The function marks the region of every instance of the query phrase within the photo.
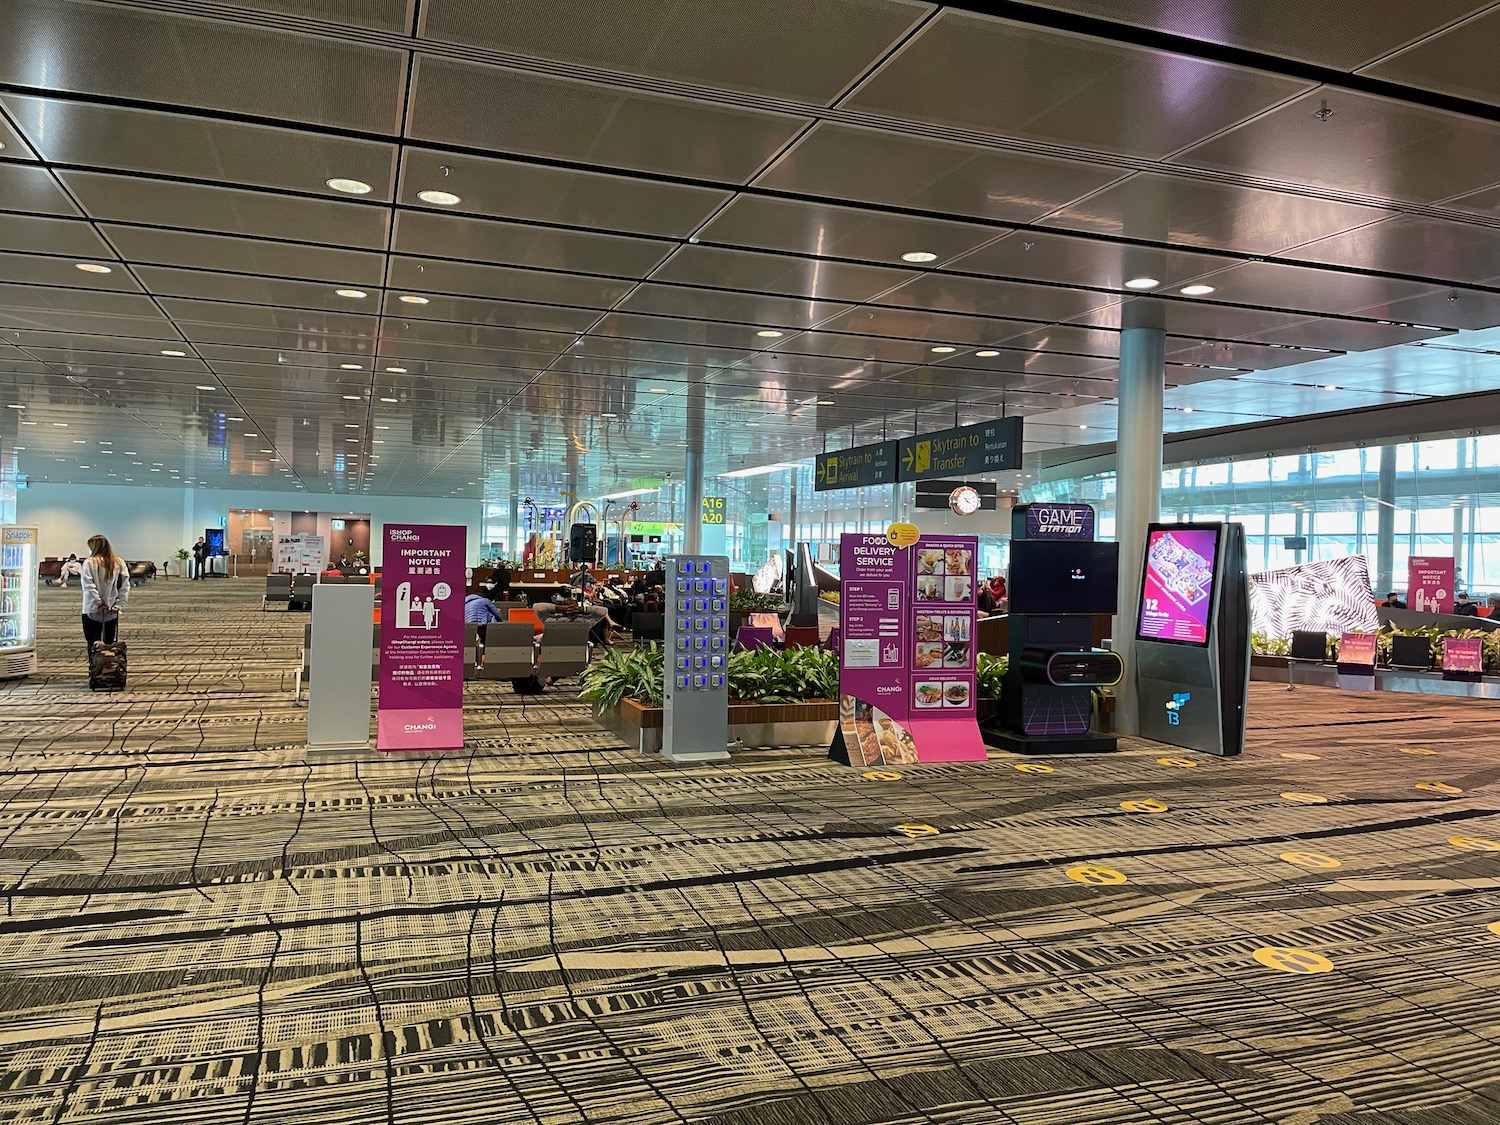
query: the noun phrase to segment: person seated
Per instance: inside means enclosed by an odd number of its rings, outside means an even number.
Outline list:
[[[67,560],[63,562],[60,574],[60,587],[67,587],[69,578],[78,577],[81,583],[82,571],[82,563],[75,554],[70,554]]]
[[[512,578],[512,574],[508,567],[502,564],[494,569],[485,581],[483,588],[486,596],[495,601],[501,601],[510,600],[510,589]]]
[[[478,626],[477,635],[482,643],[486,637],[486,628],[489,623],[504,622],[506,618],[489,599],[480,594],[470,594],[465,597],[464,610],[464,621]]]
[[[1454,615],[1471,616],[1478,616],[1478,606],[1471,601],[1467,593],[1460,592],[1457,596],[1456,602],[1452,611]]]
[[[586,563],[579,563],[576,569],[570,577],[569,584],[574,590],[587,593],[594,588],[595,582],[589,567]]]
[[[1406,603],[1399,598],[1396,592],[1392,591],[1387,593],[1385,601],[1381,603],[1381,608],[1392,608],[1407,609]]]

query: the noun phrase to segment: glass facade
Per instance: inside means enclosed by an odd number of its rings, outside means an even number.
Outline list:
[[[1354,554],[1365,554],[1377,592],[1405,589],[1409,556],[1455,557],[1461,588],[1477,594],[1500,592],[1500,435],[1418,440],[1382,448],[1374,446],[1172,467],[1162,473],[1161,511],[1164,519],[1230,519],[1244,524],[1252,573]],[[1085,477],[1047,481],[1024,490],[1023,500],[1087,501],[1099,510],[1101,538],[1114,536],[1115,476],[1112,472]],[[1380,574],[1380,539],[1383,521],[1390,538],[1390,574]],[[1386,490],[1381,494],[1382,461],[1387,469]]]

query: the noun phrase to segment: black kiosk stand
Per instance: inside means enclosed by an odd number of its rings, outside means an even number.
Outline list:
[[[1116,737],[1091,733],[1094,689],[1119,683],[1123,668],[1118,654],[1093,647],[1093,619],[1096,614],[1114,614],[1117,605],[1118,544],[1094,541],[1094,510],[1083,504],[1031,504],[1013,507],[1009,593],[1009,664],[1002,691],[1001,727],[984,730],[988,745],[1021,753],[1105,752],[1117,749]]]
[[[1154,523],[1148,526],[1135,648],[1136,682],[1141,737],[1227,757],[1243,752],[1250,659],[1249,600],[1243,527],[1235,523],[1174,524]]]

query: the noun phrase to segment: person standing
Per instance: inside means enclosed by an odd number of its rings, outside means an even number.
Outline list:
[[[205,564],[209,550],[205,537],[200,536],[192,548],[193,566],[193,579],[197,580],[204,577]]]
[[[117,637],[119,613],[128,599],[130,586],[127,566],[113,551],[107,537],[96,534],[87,541],[90,555],[82,564],[81,581],[83,600],[82,626],[88,650],[92,653],[94,643],[114,644]]]

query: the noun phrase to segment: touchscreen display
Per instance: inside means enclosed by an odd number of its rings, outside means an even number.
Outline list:
[[[1110,542],[1018,539],[1012,541],[1009,584],[1009,610],[1013,613],[1042,614],[1112,614],[1117,610],[1118,544]]]
[[[1208,643],[1208,622],[1212,607],[1215,567],[1221,530],[1220,525],[1153,525],[1148,529],[1138,638],[1201,645]]]

